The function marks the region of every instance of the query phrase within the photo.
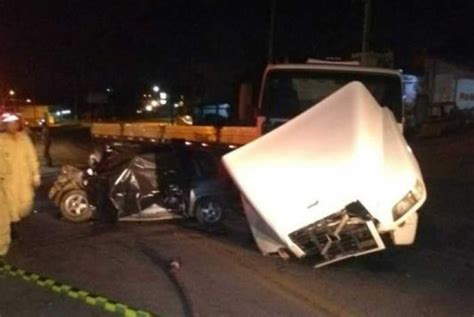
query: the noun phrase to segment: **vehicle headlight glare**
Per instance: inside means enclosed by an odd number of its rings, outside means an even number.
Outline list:
[[[68,168],[66,165],[61,167],[60,174],[64,174],[67,175],[68,173]]]
[[[100,159],[96,153],[93,153],[89,155],[88,162],[90,167],[94,167],[99,161]]]
[[[425,189],[423,184],[421,181],[417,180],[413,189],[408,192],[393,208],[393,214],[394,220],[396,220],[403,216],[406,212],[410,210],[423,196]]]

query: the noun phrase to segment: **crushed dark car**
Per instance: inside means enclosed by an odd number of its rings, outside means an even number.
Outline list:
[[[118,144],[102,146],[91,154],[88,168],[81,169],[70,166],[63,167],[59,176],[50,191],[49,196],[59,208],[63,217],[71,222],[83,222],[95,218],[100,222],[111,223],[118,221],[148,221],[178,218],[196,218],[202,225],[211,226],[221,223],[226,213],[234,207],[239,198],[238,192],[222,166],[219,158],[221,153],[216,153],[180,142],[161,144],[151,146]]]

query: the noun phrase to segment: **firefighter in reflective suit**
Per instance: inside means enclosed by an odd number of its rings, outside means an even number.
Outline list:
[[[0,152],[2,156],[2,167],[4,174],[2,184],[2,189],[8,206],[9,222],[16,223],[30,214],[33,205],[34,193],[34,189],[40,185],[39,165],[35,149],[28,135],[21,131],[19,117],[13,114],[7,114],[2,115],[2,121],[5,127],[6,132],[0,134]],[[3,216],[8,223],[8,217]]]

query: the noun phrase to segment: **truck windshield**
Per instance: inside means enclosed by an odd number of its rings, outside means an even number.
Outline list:
[[[402,122],[402,103],[401,80],[399,76],[388,74],[361,72],[356,72],[316,70],[275,70],[268,73],[265,82],[262,104],[262,110],[264,115],[271,118],[290,119],[296,116],[306,110],[345,85],[353,81],[358,81],[363,83],[373,95],[380,105],[387,107],[392,111],[398,122]]]

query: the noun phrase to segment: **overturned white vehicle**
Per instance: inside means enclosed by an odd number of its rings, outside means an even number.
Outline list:
[[[381,107],[361,82],[351,82],[298,116],[252,142],[224,156],[223,162],[241,192],[247,218],[258,246],[264,254],[276,253],[283,249],[290,250],[297,258],[310,255],[318,257],[316,267],[347,258],[385,249],[381,234],[390,234],[394,245],[405,245],[414,243],[418,218],[417,211],[426,199],[425,185],[417,162],[401,131],[400,127],[389,108]]]

